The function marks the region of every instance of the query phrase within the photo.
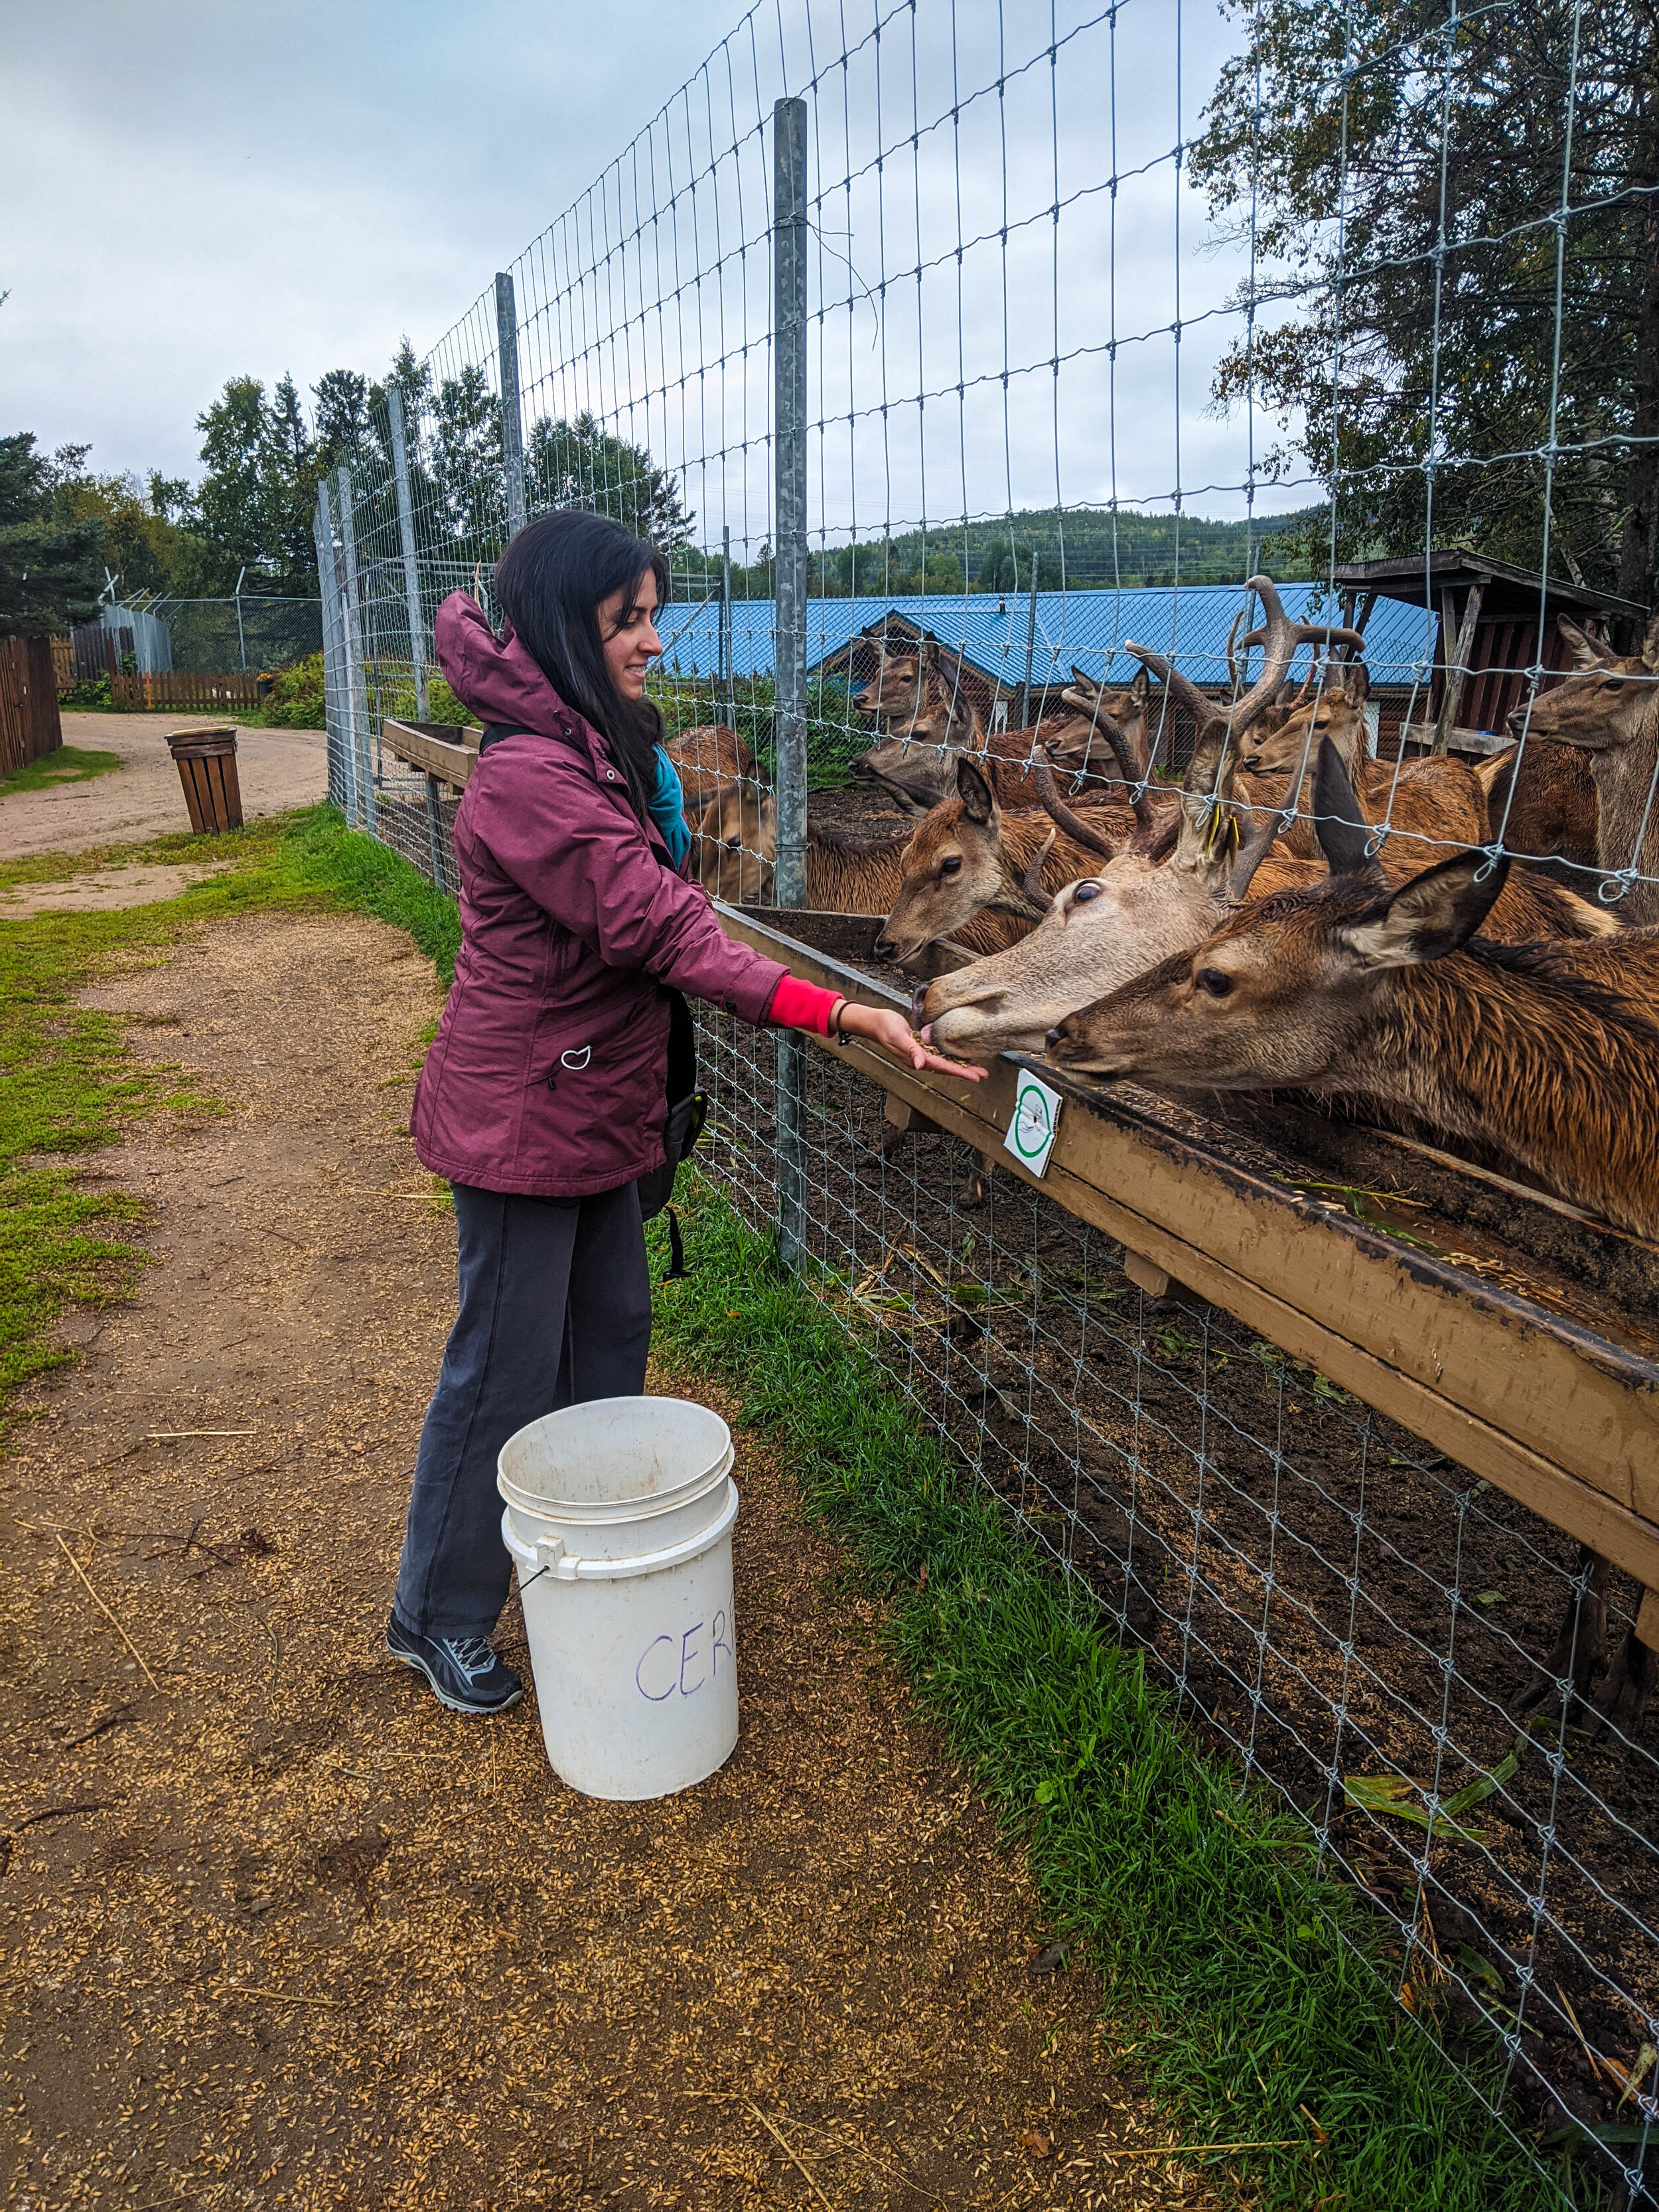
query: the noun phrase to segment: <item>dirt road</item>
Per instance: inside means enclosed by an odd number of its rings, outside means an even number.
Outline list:
[[[124,767],[88,781],[0,798],[0,859],[50,851],[79,851],[94,844],[140,840],[190,828],[179,775],[164,741],[167,731],[210,725],[216,717],[173,714],[125,714],[69,712],[62,717],[66,744],[122,755]],[[246,819],[314,804],[326,795],[325,738],[320,732],[239,727],[238,771]]]
[[[190,1128],[153,1124],[87,1167],[152,1201],[154,1257],[134,1302],[82,1326],[82,1363],[49,1379],[0,1468],[3,1933],[9,1989],[0,2087],[0,2202],[19,2212],[179,2205],[480,2212],[529,2207],[1096,2207],[1204,2202],[1159,2159],[1115,2161],[1112,2150],[1157,2140],[1095,2021],[1096,1991],[1082,1972],[1033,1974],[1042,1916],[975,1795],[913,1717],[836,1543],[801,1524],[787,1475],[742,1449],[737,1553],[744,1733],[731,1763],[704,1785],[655,1806],[595,1804],[561,1786],[545,1765],[532,1702],[494,1724],[446,1715],[380,1648],[416,1436],[453,1302],[453,1218],[415,1162],[404,1127],[421,1030],[438,1003],[429,967],[396,932],[358,917],[267,915],[212,932],[98,988],[91,1000],[131,1017],[134,1044],[227,1100],[229,1115]],[[526,1661],[516,1607],[503,1622],[508,1657]]]

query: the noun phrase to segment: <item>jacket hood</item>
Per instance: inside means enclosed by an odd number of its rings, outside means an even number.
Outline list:
[[[544,673],[516,639],[509,623],[498,640],[479,605],[468,592],[459,590],[449,595],[438,608],[434,626],[435,654],[445,678],[461,702],[482,724],[504,725],[549,737],[574,735],[579,720],[557,696]]]

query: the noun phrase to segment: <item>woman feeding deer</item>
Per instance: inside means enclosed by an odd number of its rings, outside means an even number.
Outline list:
[[[980,1073],[927,1051],[898,1012],[860,1006],[803,980],[726,936],[706,894],[686,877],[691,841],[645,676],[660,647],[653,621],[668,582],[663,558],[611,519],[566,510],[538,518],[516,536],[493,574],[504,631],[498,638],[471,596],[454,592],[436,616],[436,656],[456,695],[484,726],[478,757],[453,825],[462,939],[448,1003],[417,1085],[411,1127],[420,1161],[452,1183],[458,1229],[459,1304],[420,1441],[387,1644],[453,1711],[493,1715],[518,1703],[523,1687],[489,1642],[510,1581],[494,1477],[499,1449],[518,1428],[563,1405],[643,1391],[652,1316],[641,1212],[665,1199],[686,1138],[694,1084],[684,992],[754,1023],[870,1042],[908,1066],[965,1078]]]

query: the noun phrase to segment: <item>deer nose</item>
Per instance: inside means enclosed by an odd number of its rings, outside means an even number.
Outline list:
[[[910,1016],[913,1026],[922,1019],[925,1002],[931,987],[931,981],[924,980],[915,986],[912,993],[910,1005]]]
[[[1526,720],[1526,710],[1522,708],[1517,708],[1510,712],[1506,719],[1506,726],[1510,736],[1519,739],[1523,733]]]
[[[877,959],[885,961],[896,957],[897,948],[895,941],[884,933],[875,939],[872,947],[872,953]]]
[[[1064,1040],[1066,1034],[1066,1024],[1063,1022],[1049,1029],[1046,1035],[1045,1044],[1048,1048],[1052,1049]]]

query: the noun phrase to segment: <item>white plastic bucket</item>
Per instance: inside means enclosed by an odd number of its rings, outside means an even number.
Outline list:
[[[687,1401],[639,1397],[590,1401],[542,1418],[511,1437],[497,1458],[503,1539],[516,1566],[544,1741],[552,1766],[576,1790],[605,1799],[647,1800],[687,1788],[719,1769],[736,1745],[738,1724],[731,1536],[738,1507],[729,1431],[717,1415]]]

